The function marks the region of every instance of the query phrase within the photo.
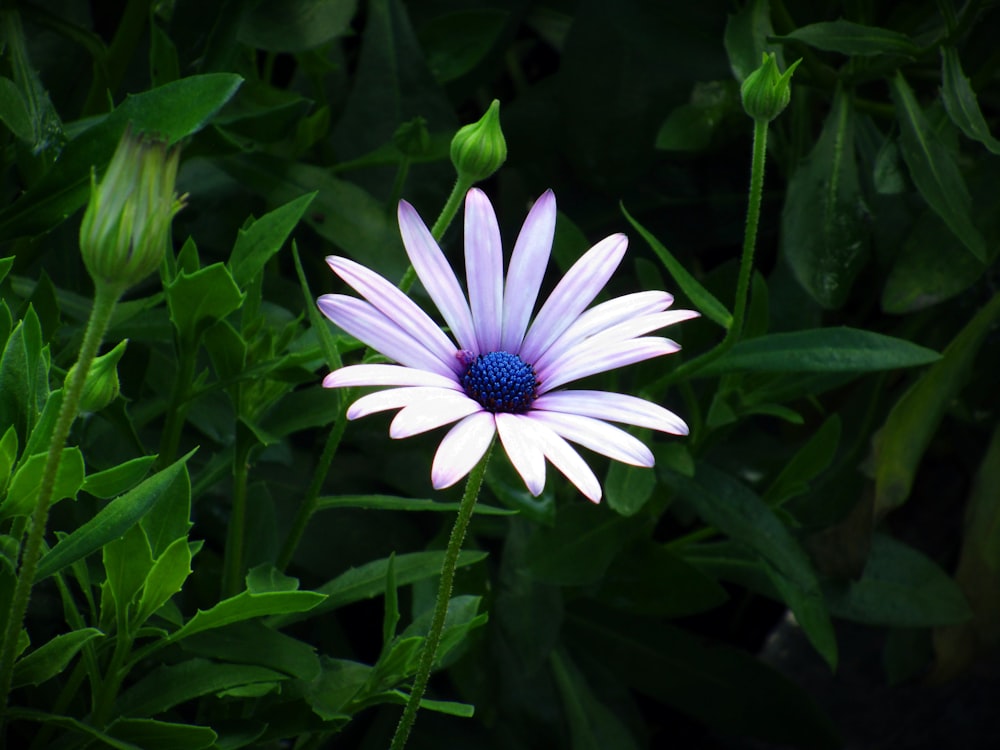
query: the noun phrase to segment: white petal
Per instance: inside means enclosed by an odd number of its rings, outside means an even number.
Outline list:
[[[331,269],[370,303],[416,340],[420,342],[452,370],[459,372],[463,367],[456,357],[457,349],[440,328],[415,302],[400,291],[397,287],[375,272],[349,259],[337,256],[328,256],[326,260]]]
[[[431,473],[432,484],[435,489],[443,489],[453,485],[469,473],[482,457],[488,448],[496,432],[493,413],[481,411],[468,416],[453,427],[445,436],[440,444],[433,461]]]
[[[428,387],[399,387],[371,393],[361,397],[352,403],[345,414],[349,420],[355,420],[371,414],[404,407],[413,403],[436,398],[443,394],[462,395],[452,389]]]
[[[476,340],[472,319],[467,302],[452,269],[437,243],[413,207],[405,201],[399,201],[398,216],[401,234],[406,252],[422,284],[440,312],[461,347],[468,350],[475,350]]]
[[[480,404],[462,393],[441,389],[436,397],[409,404],[400,411],[390,424],[390,437],[396,439],[405,438],[431,430],[441,426],[455,422],[483,409]]]
[[[644,427],[676,435],[688,435],[688,429],[683,420],[672,412],[655,403],[629,395],[611,392],[588,390],[567,390],[548,393],[540,396],[532,403],[532,409],[551,411],[592,417],[598,419]]]
[[[639,440],[623,430],[598,419],[572,414],[551,411],[533,410],[530,414],[531,419],[545,424],[565,439],[620,462],[638,466],[650,467],[654,465],[654,457],[649,448]]]
[[[465,211],[465,254],[467,282],[473,322],[480,354],[499,350],[502,321],[503,291],[503,262],[500,232],[495,213],[486,195],[480,190],[473,188],[466,194]]]
[[[344,367],[330,373],[324,378],[323,386],[327,388],[361,386],[428,386],[465,392],[463,388],[452,376],[398,365],[386,364],[361,364]]]
[[[599,353],[600,347],[640,336],[694,317],[699,317],[699,313],[687,310],[668,310],[662,312],[640,315],[628,319],[624,319],[595,332],[582,340],[572,341],[568,331],[543,354],[535,364],[536,375],[543,379],[548,369],[556,365],[559,359],[571,359],[587,349]]]
[[[545,479],[545,466],[544,455],[533,436],[535,431],[529,419],[520,415],[498,412],[495,416],[496,427],[505,451],[515,469],[521,476],[532,495],[537,496],[544,490]]]
[[[336,293],[320,296],[317,303],[324,315],[345,331],[387,357],[409,367],[424,369],[445,375],[454,374],[455,370],[436,356],[417,339],[366,301]]]
[[[503,323],[500,349],[510,352],[517,352],[523,339],[548,263],[554,236],[556,217],[556,201],[552,190],[547,190],[534,204],[523,224],[513,250],[507,274],[503,304]]]
[[[627,247],[627,237],[617,233],[601,241],[581,257],[569,270],[546,301],[528,330],[521,348],[518,353],[525,361],[534,362],[571,325],[602,289],[621,261]]]
[[[595,503],[600,501],[602,494],[600,483],[596,476],[579,454],[561,437],[545,425],[533,419],[534,436],[546,458],[590,500]]]
[[[598,345],[593,349],[585,348],[579,351],[576,356],[560,360],[552,366],[546,378],[540,378],[539,393],[544,393],[564,384],[595,374],[622,367],[655,357],[673,353],[681,348],[673,340],[657,337],[642,337],[605,345]]]

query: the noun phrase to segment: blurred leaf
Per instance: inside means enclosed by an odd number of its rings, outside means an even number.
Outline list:
[[[218,661],[255,665],[265,667],[305,681],[315,680],[320,674],[320,661],[314,646],[271,629],[258,621],[245,621],[196,634],[183,640],[181,646],[184,651]]]
[[[106,470],[88,475],[83,482],[81,490],[101,499],[109,499],[135,486],[147,473],[157,458],[153,456],[143,456],[130,460]]]
[[[873,536],[870,555],[863,574],[859,580],[840,584],[830,584],[824,587],[830,610],[835,616],[871,625],[919,628],[958,623],[968,620],[971,615],[971,610],[957,585],[938,565],[916,550],[884,534],[877,533]]]
[[[92,518],[58,541],[40,560],[35,579],[41,580],[99,549],[105,544],[120,537],[156,505],[174,483],[182,477],[187,482],[185,464],[193,451],[144,481],[129,492],[110,502]]]
[[[842,19],[830,22],[820,22],[800,27],[778,39],[783,40],[791,39],[802,42],[820,50],[836,52],[851,56],[867,56],[883,54],[914,58],[920,53],[920,47],[906,35],[892,30],[859,24]]]
[[[811,643],[833,670],[837,662],[837,647],[833,630],[814,569],[808,558],[787,527],[757,495],[740,482],[702,462],[693,480],[680,476],[672,478],[677,490],[705,522],[754,550],[768,564],[765,570],[805,631]]]
[[[18,455],[18,442],[16,430],[14,425],[9,425],[2,438],[0,438],[0,495],[4,495],[6,491],[11,474],[11,471],[17,461]]]
[[[19,659],[15,665],[12,686],[15,688],[27,685],[39,685],[63,671],[72,659],[86,643],[105,634],[96,628],[82,628],[56,637]]]
[[[882,311],[892,314],[903,314],[925,309],[954,296],[967,289],[983,275],[987,265],[961,249],[960,242],[938,215],[926,209],[916,220],[901,246],[898,254],[885,282],[881,298]]]
[[[252,278],[262,269],[269,259],[279,251],[315,196],[315,192],[301,196],[257,219],[240,229],[229,262],[233,278],[241,289],[246,287]]]
[[[377,510],[385,510],[415,512],[425,511],[440,512],[457,511],[461,504],[456,502],[445,502],[428,499],[422,499],[381,495],[346,495],[344,496],[320,497],[317,502],[316,510],[350,507]],[[517,515],[517,511],[486,505],[478,501],[473,512],[484,515],[504,516]]]
[[[625,517],[633,516],[641,510],[652,496],[656,485],[656,474],[647,467],[633,466],[616,461],[611,461],[605,483],[605,493],[608,507]]]
[[[30,146],[35,146],[35,136],[31,118],[24,100],[16,84],[8,78],[0,76],[0,119],[18,139]]]
[[[42,481],[43,470],[48,458],[47,454],[36,454],[22,460],[11,478],[7,494],[0,507],[0,518],[31,515],[37,503]],[[63,449],[60,459],[51,496],[52,503],[68,498],[75,499],[84,481],[85,469],[83,456],[79,448],[72,447]]]
[[[295,91],[276,87],[262,81],[246,81],[240,90],[214,118],[213,123],[223,132],[224,136],[235,140],[246,139],[255,144],[276,142],[288,139],[312,107],[312,102]]]
[[[1000,294],[996,294],[976,315],[950,343],[939,360],[896,402],[883,425],[873,438],[872,470],[876,483],[876,518],[904,503],[909,495],[916,471],[933,436],[937,431],[945,412],[968,378],[984,339],[1000,314]]]
[[[699,311],[727,330],[732,322],[732,316],[722,304],[684,268],[682,264],[650,233],[643,227],[628,213],[623,204],[620,204],[621,211],[630,223],[649,245],[659,258],[670,275]]]
[[[952,121],[959,127],[966,136],[981,143],[993,154],[1000,155],[1000,141],[993,137],[978,104],[976,95],[962,69],[957,51],[954,47],[942,46],[940,50],[942,61],[942,81],[941,94],[944,107]]]
[[[490,51],[507,24],[510,12],[491,8],[483,8],[444,13],[431,19],[418,30],[418,38],[426,54],[428,67],[438,82],[445,83],[457,79],[474,68]]]
[[[751,655],[726,645],[690,634],[679,628],[658,621],[624,617],[601,610],[589,610],[581,615],[571,615],[570,639],[583,653],[591,654],[630,687],[695,717],[716,732],[759,739],[812,750],[836,750],[842,746],[832,722],[801,688]]]
[[[828,468],[836,453],[841,434],[841,422],[839,414],[831,414],[790,460],[786,462],[781,472],[768,487],[761,497],[771,507],[780,506],[789,500],[808,491],[810,481]]]
[[[842,327],[834,327],[772,334],[739,342],[725,355],[698,372],[699,377],[735,372],[868,372],[918,366],[934,362],[940,359],[940,355],[931,350],[905,340],[888,336],[871,331]]]
[[[788,186],[782,216],[781,248],[797,280],[819,304],[827,308],[839,308],[847,299],[852,283],[867,259],[870,228],[870,216],[861,193],[856,164],[853,130],[853,108],[849,94],[839,87],[820,136],[810,153],[797,167]]]
[[[738,89],[732,81],[696,82],[693,87],[690,102],[677,107],[670,112],[657,133],[654,147],[661,150],[698,152],[705,150],[710,146],[713,136],[724,122],[727,115],[740,109]]]
[[[714,580],[678,556],[667,546],[642,543],[623,552],[611,565],[602,579],[595,598],[613,608],[636,614],[667,618],[681,617],[707,611],[724,603],[728,598],[726,591]]]
[[[241,686],[286,680],[288,676],[272,670],[250,665],[233,665],[198,658],[171,665],[164,665],[153,670],[142,679],[121,693],[115,707],[121,715],[132,717],[154,716],[188,700]]]
[[[598,700],[587,683],[586,679],[566,654],[555,651],[550,658],[551,667],[562,699],[564,713],[569,724],[572,750],[603,750],[608,747],[620,750],[639,750],[639,745],[625,726],[608,707]]]
[[[82,721],[77,720],[71,717],[56,715],[34,709],[11,706],[7,710],[8,717],[64,729],[83,735],[88,738],[99,740],[105,745],[116,750],[143,750],[145,749],[131,743],[116,739]]]
[[[176,750],[180,748],[187,750],[203,750],[214,746],[218,736],[212,728],[188,724],[171,723],[147,719],[117,718],[107,729],[109,736],[131,743],[146,750]]]
[[[538,527],[529,539],[525,553],[525,561],[529,574],[535,579],[543,582],[564,585],[584,585],[598,582],[614,558],[637,532],[637,524],[617,514],[612,514],[598,507],[580,503],[575,503],[558,510],[555,527]]]
[[[351,21],[356,12],[357,0],[262,0],[249,6],[240,14],[237,33],[239,41],[251,47],[274,52],[302,52],[324,44],[336,38],[352,34]]]
[[[955,150],[942,141],[931,127],[902,74],[898,72],[891,80],[891,91],[901,128],[900,147],[914,183],[925,200],[978,260],[985,262],[987,255],[986,243],[971,219],[971,198],[956,160]]]
[[[238,309],[242,303],[245,296],[240,290],[228,268],[221,263],[216,263],[189,274],[182,270],[165,290],[171,318],[181,338],[191,342],[197,341],[204,329]]]
[[[126,127],[130,125],[135,131],[155,133],[173,143],[199,130],[236,91],[243,81],[239,76],[227,73],[216,73],[186,78],[140,94],[128,96],[120,106],[98,123],[86,129],[66,145],[57,161],[41,179],[12,204],[0,211],[0,235],[7,237],[38,234],[47,231],[76,211],[88,199],[91,168],[102,170],[110,159]]]
[[[768,40],[775,33],[771,21],[769,0],[749,0],[737,13],[728,15],[724,35],[724,45],[732,71],[737,81],[741,82],[760,66],[763,55],[767,52],[775,52],[778,56],[777,62],[783,70],[785,66],[781,54],[781,48],[771,44]]]

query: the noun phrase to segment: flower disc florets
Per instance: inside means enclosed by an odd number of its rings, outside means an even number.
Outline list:
[[[524,413],[529,409],[537,394],[538,383],[533,367],[518,356],[504,351],[496,351],[477,356],[471,363],[460,380],[468,396],[478,402],[489,412]]]

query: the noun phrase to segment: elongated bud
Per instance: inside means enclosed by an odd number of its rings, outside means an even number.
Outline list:
[[[125,288],[139,282],[156,269],[166,253],[171,220],[183,205],[184,198],[177,198],[174,188],[179,158],[179,148],[168,148],[166,142],[127,130],[122,138],[102,180],[98,182],[93,172],[91,178],[91,197],[80,227],[80,245],[84,262],[95,283]]]
[[[779,73],[774,53],[765,53],[760,67],[749,75],[742,83],[741,94],[744,110],[755,120],[772,121],[786,108],[790,100],[790,80],[794,71],[800,63],[801,59],[794,62],[783,74]]]
[[[80,401],[80,412],[97,412],[109,405],[121,393],[117,371],[117,365],[125,351],[128,342],[126,338],[110,351],[105,354],[94,359],[87,374]],[[65,383],[69,384],[76,371],[75,363],[67,374]]]
[[[488,110],[479,121],[465,126],[458,130],[451,143],[450,155],[460,180],[467,181],[470,185],[485,179],[495,173],[506,160],[507,148],[500,124],[498,100],[493,100]]]

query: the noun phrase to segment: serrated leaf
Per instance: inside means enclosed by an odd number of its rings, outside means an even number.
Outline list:
[[[249,282],[263,267],[272,256],[280,250],[310,204],[316,196],[316,191],[301,196],[271,211],[240,230],[229,261],[229,265],[234,280],[241,289],[246,287]]]
[[[244,296],[227,267],[221,263],[216,263],[189,274],[181,270],[165,291],[171,319],[180,335],[188,341],[196,341],[204,329],[238,309],[243,302]]]
[[[97,628],[84,628],[57,636],[33,651],[20,658],[15,665],[12,684],[14,688],[30,685],[39,685],[63,671],[72,659],[89,641],[106,635]]]
[[[48,458],[47,454],[38,454],[21,461],[11,479],[7,494],[0,508],[0,518],[31,515],[38,500],[44,468]],[[79,448],[73,447],[63,449],[55,477],[55,483],[51,491],[50,501],[54,503],[67,498],[75,498],[84,480],[85,468],[83,456]]]
[[[991,133],[979,106],[976,95],[968,78],[964,75],[956,48],[943,46],[940,49],[942,60],[942,81],[941,94],[944,107],[952,121],[959,127],[966,136],[981,143],[993,154],[1000,155],[1000,143]]]

